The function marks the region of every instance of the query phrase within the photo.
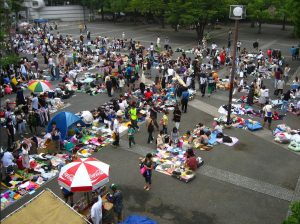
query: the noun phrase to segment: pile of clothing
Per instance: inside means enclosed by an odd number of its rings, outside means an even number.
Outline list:
[[[274,140],[275,141],[281,144],[289,144],[288,148],[294,151],[300,152],[300,130],[294,130],[292,129],[288,126],[284,124],[279,124],[275,129],[273,132]]]

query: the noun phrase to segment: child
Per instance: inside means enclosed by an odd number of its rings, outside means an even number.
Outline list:
[[[169,120],[167,115],[168,113],[168,111],[165,111],[160,123],[161,123],[163,127],[162,130],[164,133],[165,134],[169,133],[168,132],[167,128],[168,126]]]
[[[175,127],[174,127],[171,133],[170,140],[170,145],[173,144],[173,145],[177,145],[179,141],[179,133],[177,128]]]
[[[130,123],[128,126],[128,135],[129,143],[129,147],[130,149],[133,142],[134,146],[136,144],[134,138],[135,130]]]

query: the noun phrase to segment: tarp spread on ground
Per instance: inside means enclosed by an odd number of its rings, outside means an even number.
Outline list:
[[[0,222],[4,224],[26,223],[35,224],[40,223],[47,224],[62,223],[83,224],[90,223],[79,214],[60,199],[53,193],[49,190],[45,190],[42,192],[33,199],[24,205],[18,210],[13,213]]]
[[[157,224],[157,222],[145,216],[134,215],[130,215],[132,216],[129,216],[126,220],[121,223],[123,224]]]
[[[30,155],[30,167],[32,170],[32,172],[27,172],[23,169],[19,169],[13,174],[9,175],[6,179],[1,182],[1,186],[3,190],[1,194],[1,210],[5,208],[18,200],[27,194],[31,194],[42,185],[53,178],[58,174],[58,170],[64,165],[66,160],[68,159],[68,155],[64,154],[49,155],[42,153],[38,155]],[[18,166],[21,163],[17,162]]]

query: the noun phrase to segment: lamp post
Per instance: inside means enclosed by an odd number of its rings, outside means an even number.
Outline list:
[[[235,20],[234,38],[233,43],[232,65],[232,69],[230,77],[229,94],[228,110],[227,117],[227,125],[230,125],[231,111],[232,104],[233,90],[234,77],[236,72],[236,53],[237,49],[238,29],[238,21],[244,18],[245,18],[246,13],[245,8],[243,5],[231,5],[230,8],[229,18]]]

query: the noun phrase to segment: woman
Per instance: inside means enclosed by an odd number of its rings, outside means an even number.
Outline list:
[[[30,148],[26,143],[22,143],[22,165],[26,170],[30,169],[30,163],[29,152]]]
[[[201,149],[202,147],[205,150],[210,150],[211,148],[211,146],[209,146],[209,141],[211,133],[210,131],[204,132],[204,130],[201,130],[200,133],[200,137],[199,137]]]
[[[154,122],[151,116],[147,119],[146,128],[147,126],[148,135],[148,139],[147,143],[149,144],[153,142],[154,138],[153,139],[154,126]]]
[[[263,87],[260,89],[260,95],[258,101],[261,106],[261,108],[266,104],[267,100],[266,96],[268,95],[268,88],[267,90],[265,86],[261,86]]]
[[[154,167],[153,164],[152,158],[152,154],[150,153],[148,153],[145,158],[141,159],[141,161],[144,167],[145,167],[145,171],[143,175],[145,179],[145,184],[144,188],[147,192],[148,191],[151,189],[152,179],[151,181],[152,175],[152,171]]]
[[[173,113],[173,120],[175,124],[175,126],[177,129],[178,130],[180,125],[181,117],[181,112],[178,106],[179,105],[176,105],[174,110]]]
[[[254,84],[251,84],[247,99],[247,104],[250,106],[254,105],[253,104],[254,95],[255,91]]]

